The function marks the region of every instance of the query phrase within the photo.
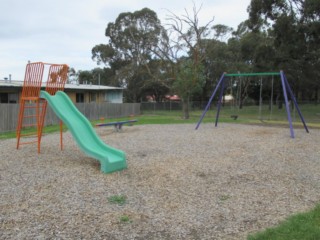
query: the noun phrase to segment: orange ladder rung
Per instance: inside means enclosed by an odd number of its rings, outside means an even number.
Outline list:
[[[36,106],[25,106],[24,108],[32,109],[36,109],[38,107]],[[44,106],[40,106],[39,104],[39,108],[42,108]],[[42,104],[41,103],[41,105],[42,105]]]
[[[28,115],[26,116],[22,117],[24,118],[29,118],[38,117],[38,115]]]
[[[34,143],[38,143],[38,140],[34,140],[36,141],[22,142],[18,143],[21,145],[31,144]]]

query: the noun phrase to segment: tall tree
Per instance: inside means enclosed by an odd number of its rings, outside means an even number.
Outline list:
[[[183,100],[183,119],[189,119],[189,100],[193,95],[202,91],[203,86],[205,82],[205,78],[203,66],[200,64],[195,65],[193,61],[189,59],[181,59],[179,64],[179,68],[177,74],[177,76],[173,84],[175,90]]]
[[[85,71],[79,71],[78,76],[79,85],[80,84],[90,84],[88,83],[92,82],[93,78],[92,71],[87,71],[87,70]]]
[[[132,101],[139,101],[143,89],[146,82],[157,79],[159,71],[150,68],[149,62],[154,58],[154,53],[162,36],[165,32],[155,12],[147,8],[145,8],[139,11],[121,13],[119,15],[114,23],[109,23],[105,33],[109,40],[108,44],[102,44],[95,46],[92,50],[92,58],[99,63],[103,63],[112,68],[115,69],[116,75],[115,77],[122,86],[125,87],[128,94],[127,100]]]
[[[69,68],[68,73],[68,81],[66,82],[71,83],[77,83],[78,79],[78,76],[75,69],[73,68]]]
[[[185,14],[179,16],[169,11],[167,28],[170,38],[167,43],[163,45],[167,51],[164,51],[169,63],[171,63],[173,76],[176,91],[184,94],[181,97],[183,105],[184,118],[189,118],[189,105],[190,97],[193,95],[195,86],[204,86],[203,81],[203,65],[205,58],[205,52],[203,51],[207,42],[202,40],[210,36],[213,19],[203,26],[200,26],[199,19],[199,13],[201,9],[201,5],[198,9],[194,4],[192,14],[190,14],[185,8]],[[186,61],[180,61],[181,56],[185,56],[190,60]],[[190,73],[189,77],[186,76],[186,72]],[[190,65],[192,62],[192,68]],[[190,79],[191,76],[194,79]],[[189,84],[191,80],[192,84]]]
[[[316,0],[276,0],[272,1],[252,0],[249,8],[250,24],[253,31],[260,31],[263,29],[268,29],[274,37],[275,57],[275,64],[280,69],[285,69],[289,79],[292,83],[298,96],[305,98],[308,96],[318,99],[318,94],[320,83],[319,79],[320,39],[320,2]]]

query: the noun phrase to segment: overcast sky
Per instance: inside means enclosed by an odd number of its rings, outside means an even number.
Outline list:
[[[115,1],[107,0],[0,0],[0,7],[1,11],[0,18],[0,80],[11,75],[13,80],[23,80],[26,65],[29,60],[33,62],[64,63],[77,70],[91,70],[98,66],[91,58],[91,50],[96,44],[107,43],[107,39],[104,34],[108,23],[114,22],[120,13],[131,12],[147,7],[156,12],[160,20],[164,24],[166,15],[171,11],[179,16],[183,14],[185,9],[192,14],[193,1],[198,9],[203,4],[199,16],[200,23],[205,24],[214,17],[214,24],[223,24],[235,28],[243,21],[248,18],[247,10],[250,0],[156,0],[119,0]]]

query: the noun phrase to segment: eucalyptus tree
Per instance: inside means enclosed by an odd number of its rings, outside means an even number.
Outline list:
[[[155,12],[147,8],[138,11],[121,13],[114,22],[110,22],[106,29],[105,34],[108,39],[108,43],[96,45],[92,50],[92,58],[99,63],[103,63],[107,66],[114,70],[115,75],[114,77],[120,85],[127,89],[127,101],[139,101],[142,95],[143,90],[146,85],[150,86],[150,82],[158,80],[160,72],[158,65],[152,65],[153,69],[151,69],[150,62],[156,57],[155,53],[158,47],[160,39],[166,35],[165,31],[160,22]]]
[[[202,91],[203,86],[205,82],[205,76],[203,70],[203,65],[199,64],[195,65],[193,61],[189,58],[183,59],[180,59],[179,67],[176,78],[173,84],[174,89],[179,95],[183,99],[183,103],[184,107],[183,116],[184,119],[189,119],[189,100],[193,95]]]
[[[78,79],[78,77],[77,73],[75,69],[71,67],[71,68],[68,69],[68,79],[67,83],[72,83],[70,84],[77,83]]]
[[[92,72],[92,71],[85,70],[83,71],[79,71],[78,74],[78,83],[81,84],[87,84],[91,82],[92,82],[93,77]]]
[[[278,0],[272,1],[252,0],[248,9],[249,13],[251,28],[254,31],[260,31],[264,29],[268,29],[274,38],[275,56],[275,65],[280,69],[286,70],[289,80],[296,79],[293,83],[295,90],[303,98],[310,96],[315,99],[319,98],[318,94],[320,85],[320,61],[320,1],[316,0]]]

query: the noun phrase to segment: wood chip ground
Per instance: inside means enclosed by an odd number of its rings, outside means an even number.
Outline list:
[[[248,234],[274,226],[292,214],[309,210],[315,206],[320,200],[320,130],[312,129],[307,133],[302,129],[295,129],[295,139],[290,138],[289,128],[270,127],[228,124],[220,124],[216,129],[212,123],[202,124],[197,131],[194,124],[162,125],[141,125],[124,127],[122,132],[116,132],[110,127],[96,129],[104,142],[127,153],[128,169],[107,175],[100,172],[99,162],[80,151],[69,132],[64,134],[64,150],[60,151],[58,133],[46,135],[42,138],[41,154],[37,154],[36,145],[23,145],[20,150],[15,149],[16,139],[0,140],[0,239],[168,239],[245,239]],[[111,203],[108,199],[113,196],[125,196],[126,201],[123,205]]]

